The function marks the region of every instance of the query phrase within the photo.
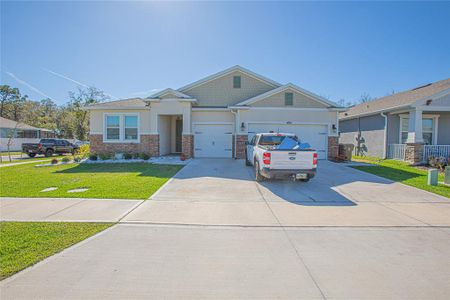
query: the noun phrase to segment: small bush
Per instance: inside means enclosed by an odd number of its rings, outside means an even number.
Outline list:
[[[132,156],[133,159],[139,159],[140,158],[140,154],[138,153],[133,153]]]
[[[55,158],[51,160],[51,164],[58,164],[58,159]]]
[[[70,160],[68,157],[63,157],[62,160],[63,163],[67,163],[71,161]]]
[[[101,153],[98,155],[101,160],[106,160],[111,159],[112,155],[109,153]]]
[[[79,147],[75,153],[82,158],[85,158],[90,156],[90,148],[89,144],[84,144]]]
[[[140,155],[139,153],[139,158],[145,160],[149,160],[150,158],[150,156],[149,155],[145,153],[141,153]]]
[[[78,162],[77,163],[81,161],[81,157],[79,156],[74,156],[74,162]]]
[[[440,157],[430,157],[429,160],[429,164],[431,167],[440,169],[442,171],[444,170],[445,166],[449,165],[450,161],[450,158],[447,158],[442,156]]]
[[[90,154],[89,157],[89,159],[93,161],[97,161],[98,158],[96,154]]]
[[[133,155],[130,153],[125,153],[123,156],[123,157],[125,160],[129,160],[133,158]]]

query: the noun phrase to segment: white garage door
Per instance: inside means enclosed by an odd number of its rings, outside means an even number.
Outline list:
[[[284,124],[253,124],[249,123],[248,133],[249,140],[255,135],[253,134],[273,131],[274,132],[291,133],[296,134],[303,143],[307,143],[318,152],[318,159],[327,159],[327,145],[328,127],[325,125],[306,125]]]
[[[233,124],[193,124],[194,138],[194,157],[200,157],[232,158],[232,140]]]

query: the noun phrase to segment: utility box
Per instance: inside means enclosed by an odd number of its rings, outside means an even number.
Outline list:
[[[450,166],[446,166],[445,168],[444,181],[445,184],[450,185]]]
[[[428,185],[436,186],[438,183],[438,173],[439,173],[438,169],[432,169],[428,170]]]
[[[352,157],[352,153],[354,148],[354,145],[352,144],[339,144],[339,149],[338,160],[341,161],[350,161]]]

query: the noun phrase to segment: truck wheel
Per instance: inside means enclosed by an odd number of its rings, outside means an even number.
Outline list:
[[[52,149],[48,149],[45,153],[46,158],[47,157],[51,157],[53,154],[53,150]]]
[[[264,178],[260,173],[259,168],[259,164],[256,160],[255,162],[255,179],[258,183],[259,182],[264,180]]]
[[[247,166],[251,166],[251,164],[249,160],[248,161],[247,151],[245,151],[245,165]]]
[[[28,153],[28,155],[30,158],[34,158],[36,155],[36,153]]]

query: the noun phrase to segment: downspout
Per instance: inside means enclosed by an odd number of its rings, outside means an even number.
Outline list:
[[[386,159],[387,157],[387,129],[388,119],[384,112],[380,112],[381,116],[384,117],[384,133],[383,150],[383,159]]]
[[[235,119],[235,124],[234,128],[235,126],[234,132],[235,130],[234,137],[234,158],[237,159],[236,153],[237,151],[237,120],[238,116],[237,115],[237,111],[235,111],[232,109],[231,108],[231,113],[234,115]]]

